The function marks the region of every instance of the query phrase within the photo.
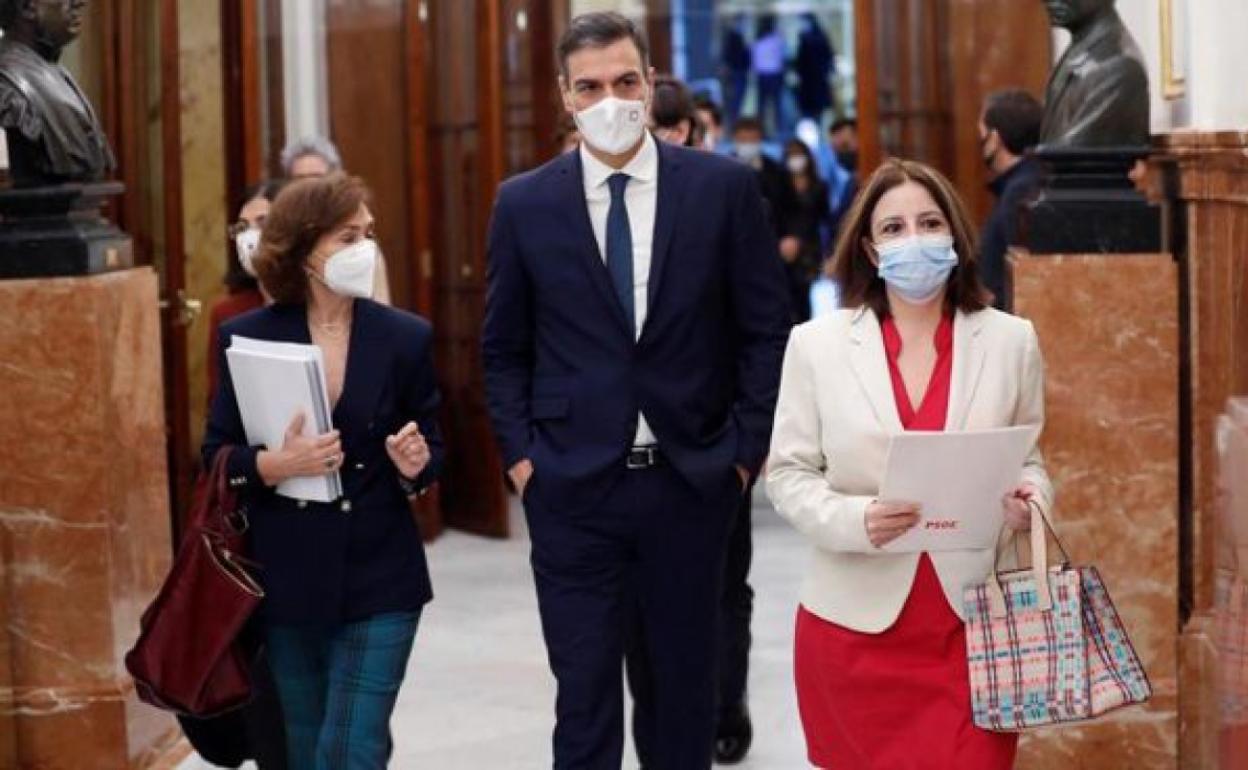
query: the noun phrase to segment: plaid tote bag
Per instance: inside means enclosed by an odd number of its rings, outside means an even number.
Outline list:
[[[1001,574],[995,566],[986,583],[966,589],[964,596],[968,661],[974,723],[985,730],[1006,731],[1090,719],[1122,706],[1145,701],[1151,696],[1150,683],[1095,567],[1071,567],[1065,550],[1053,534],[1064,561],[1053,567],[1048,567],[1046,531],[1052,529],[1037,505],[1032,504],[1032,568]]]

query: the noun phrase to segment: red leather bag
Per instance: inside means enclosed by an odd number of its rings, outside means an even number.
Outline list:
[[[171,569],[156,598],[142,616],[140,636],[124,660],[141,700],[159,708],[196,717],[213,716],[244,705],[251,698],[251,680],[246,656],[239,639],[244,627],[264,596],[262,590],[249,571],[251,563],[241,556],[247,524],[245,511],[240,508],[237,494],[228,487],[226,467],[231,448],[225,447],[215,455],[210,472],[198,482],[187,530]]]

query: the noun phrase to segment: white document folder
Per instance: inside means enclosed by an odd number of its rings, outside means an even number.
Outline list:
[[[882,500],[916,502],[922,506],[920,522],[911,530],[884,546],[883,550],[893,552],[941,551],[994,548],[1003,523],[1002,498],[1019,484],[1023,466],[1039,435],[1040,426],[1020,426],[1008,428],[961,432],[906,432],[892,436],[880,496]]]
[[[225,354],[249,444],[278,449],[283,445],[286,429],[296,414],[304,413],[303,436],[316,436],[333,430],[325,376],[322,350],[314,345],[272,342],[235,336]],[[336,471],[325,475],[290,478],[276,487],[277,494],[300,500],[331,502],[342,495],[341,477]]]

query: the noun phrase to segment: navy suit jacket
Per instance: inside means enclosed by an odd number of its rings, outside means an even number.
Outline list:
[[[252,556],[263,565],[258,577],[267,594],[261,610],[268,621],[281,623],[346,622],[386,612],[416,611],[432,597],[423,546],[396,469],[385,451],[384,440],[410,420],[417,422],[431,449],[431,462],[415,483],[422,489],[437,477],[445,454],[437,421],[438,393],[431,356],[432,332],[429,323],[419,317],[367,300],[355,300],[343,391],[331,417],[341,434],[344,461],[341,472],[344,498],[333,503],[302,503],[276,494],[256,473],[256,454],[261,448],[248,446],[224,352],[234,335],[283,342],[310,344],[305,305],[276,305],[251,311],[222,325],[218,343],[220,382],[213,399],[202,451],[205,468],[221,445],[235,445],[229,468],[230,483],[241,488],[249,513]]]
[[[487,400],[506,468],[527,457],[534,465],[535,494],[560,509],[577,510],[593,505],[624,466],[624,457],[634,440],[639,410],[644,413],[666,457],[684,478],[706,496],[721,495],[737,464],[756,474],[766,456],[789,318],[787,290],[776,245],[754,171],[734,160],[660,143],[657,204],[646,322],[636,342],[595,239],[586,204],[580,152],[572,152],[504,183],[498,192],[488,238],[488,287],[483,342]]]

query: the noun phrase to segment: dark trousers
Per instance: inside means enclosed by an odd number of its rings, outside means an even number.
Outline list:
[[[298,770],[382,770],[387,766],[393,746],[390,731],[390,720],[404,676],[419,621],[419,612],[394,612],[333,626],[268,625],[266,631],[273,673],[285,717],[289,766]]]
[[[754,591],[747,582],[752,558],[752,481],[749,490],[741,499],[729,533],[721,599],[718,637],[715,649],[718,662],[717,723],[738,713],[745,704],[751,639],[750,625],[752,617]],[[634,704],[632,724],[635,749],[642,768],[648,770],[652,767],[653,742],[653,675],[644,643],[641,613],[635,610],[630,616],[627,631],[625,653],[627,680]]]
[[[647,770],[703,770],[711,766],[714,739],[716,659],[707,652],[715,648],[726,539],[740,493],[736,472],[725,471],[722,487],[713,497],[702,497],[669,467],[625,471],[597,509],[576,515],[561,513],[556,502],[543,499],[539,466],[525,495],[540,612],[550,664],[558,685],[553,743],[555,770],[619,770],[623,747],[623,685],[621,672],[626,624],[636,605],[643,630],[644,647],[653,676],[652,759]]]

